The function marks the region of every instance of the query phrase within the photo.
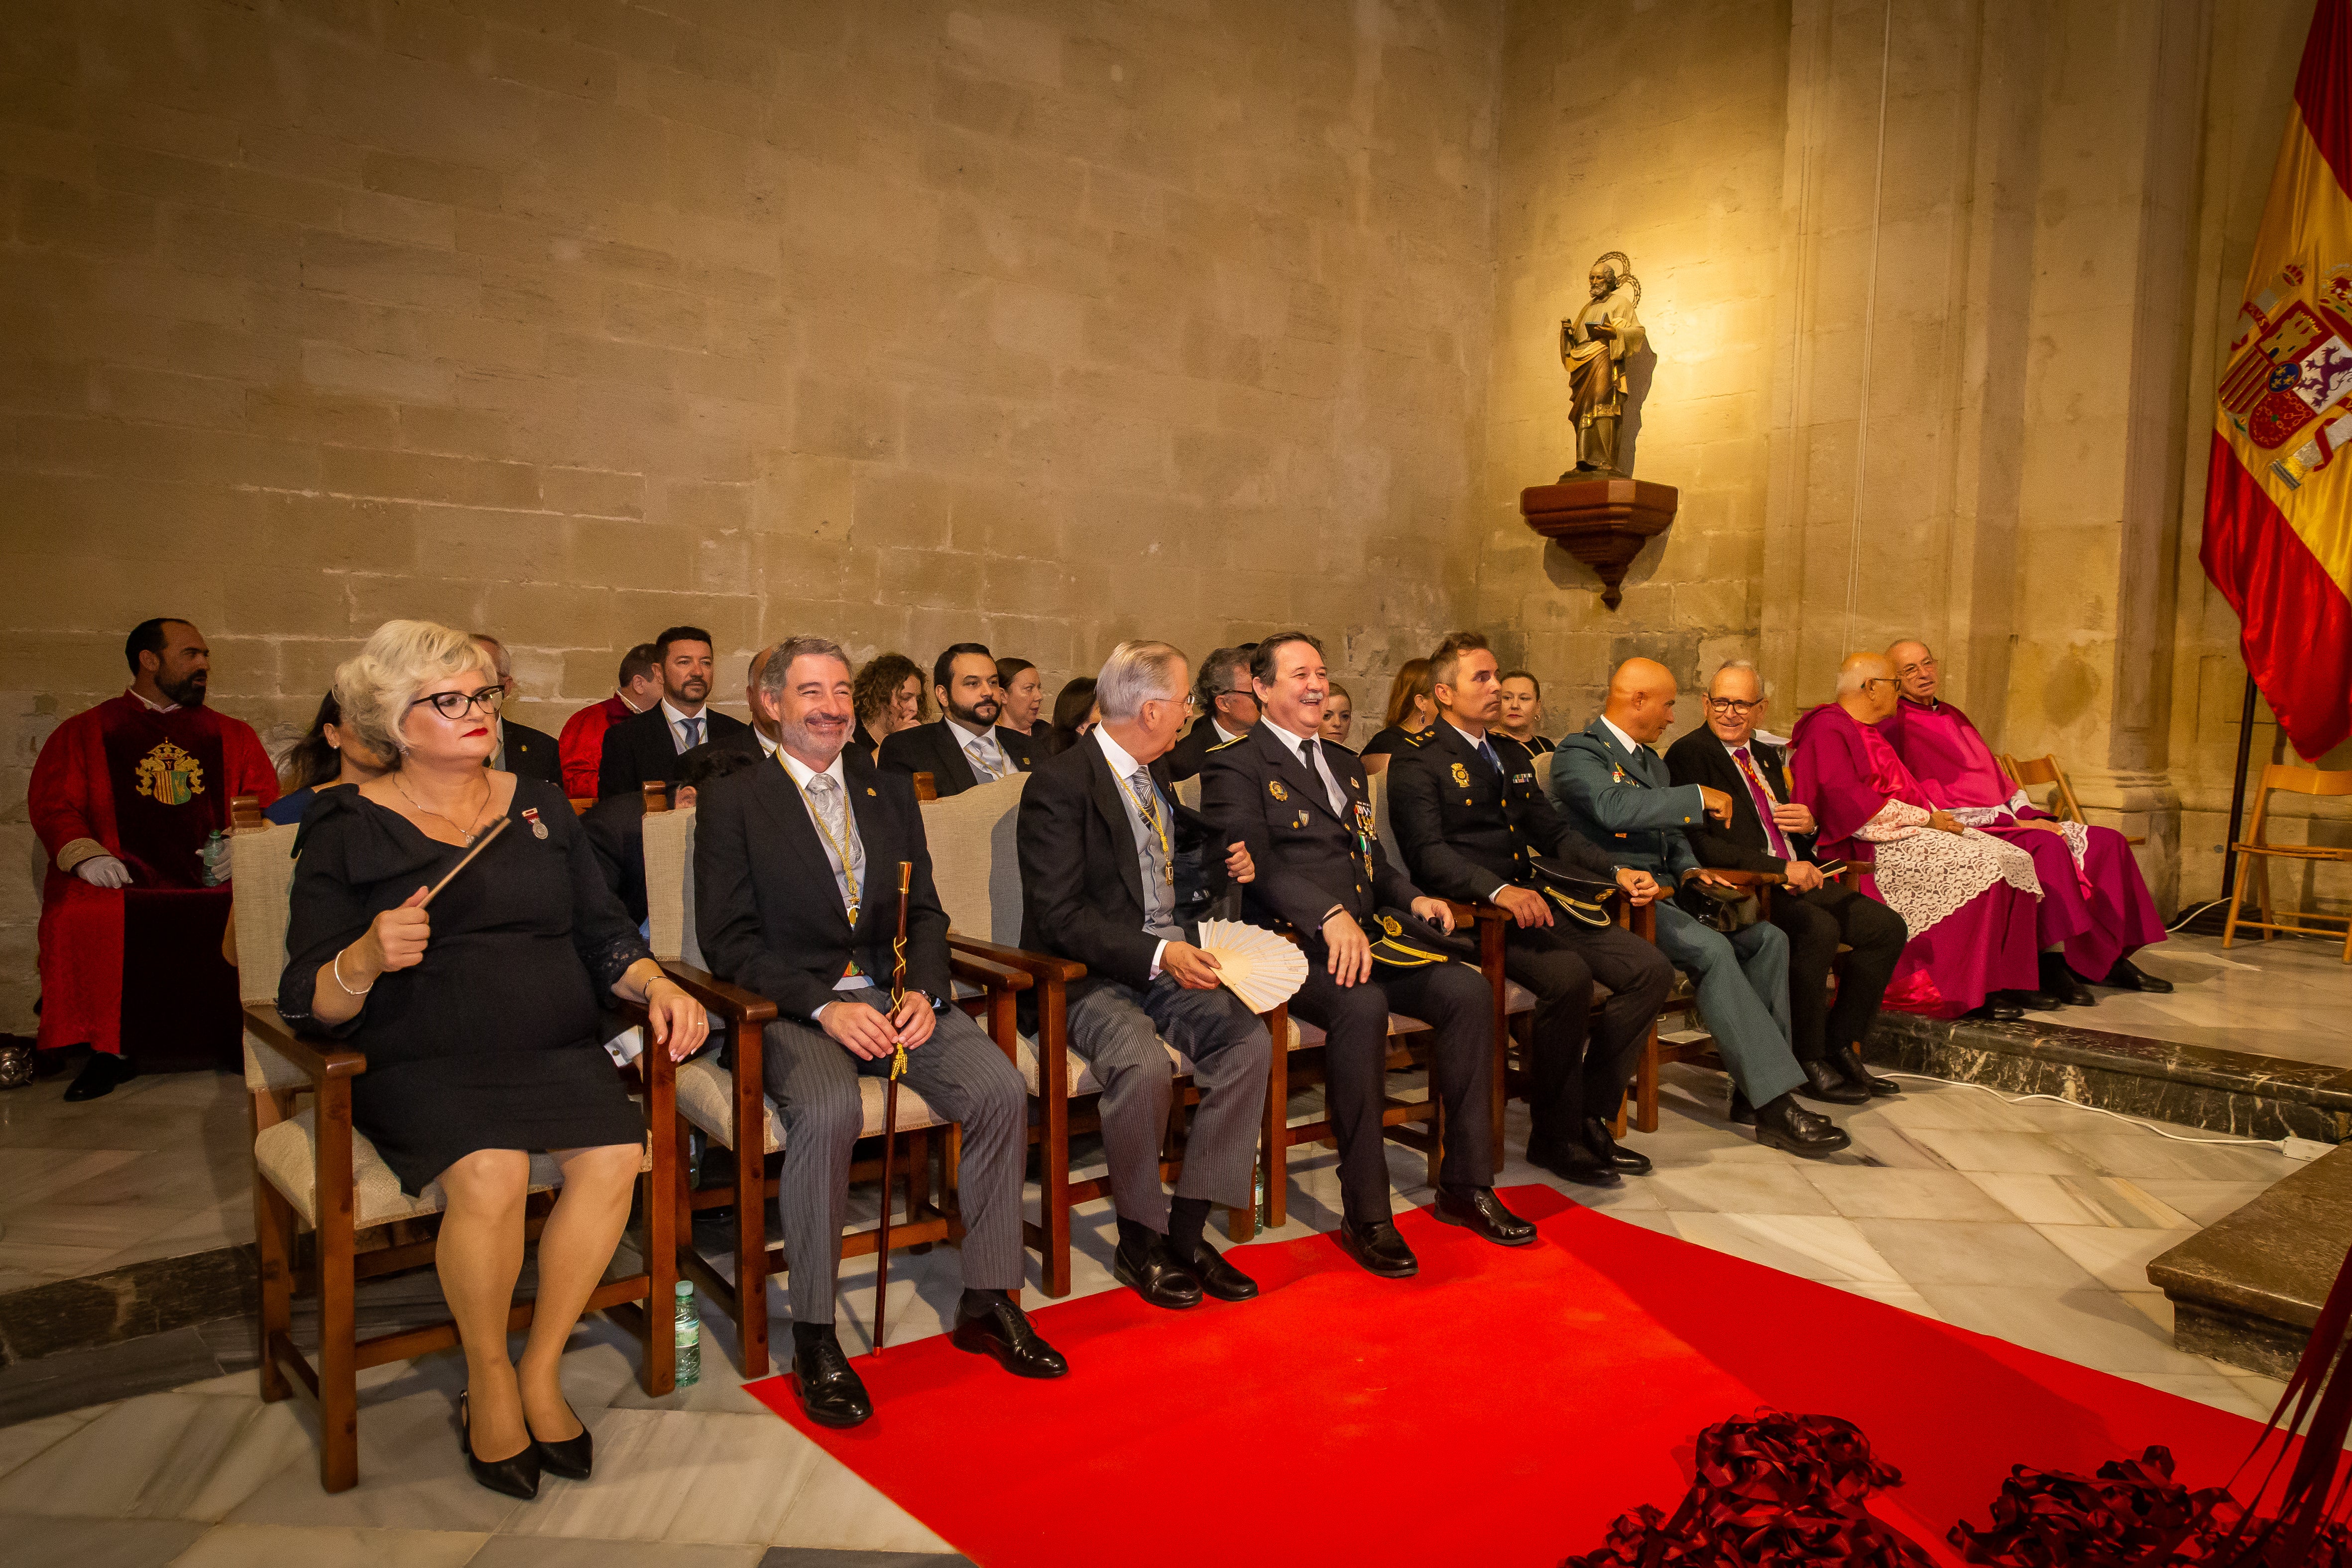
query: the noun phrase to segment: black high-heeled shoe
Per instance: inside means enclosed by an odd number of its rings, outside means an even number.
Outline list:
[[[483,1460],[471,1449],[469,1393],[460,1393],[460,1446],[474,1480],[488,1489],[525,1500],[535,1500],[541,1475],[540,1447],[535,1440],[512,1456],[495,1460]]]
[[[582,1426],[581,1432],[572,1438],[551,1442],[532,1434],[532,1445],[538,1453],[542,1469],[561,1478],[572,1480],[585,1480],[590,1477],[593,1461],[593,1436],[567,1402],[567,1411]]]

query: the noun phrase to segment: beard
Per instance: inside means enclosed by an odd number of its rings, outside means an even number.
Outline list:
[[[1002,704],[996,698],[982,697],[968,707],[952,702],[949,704],[949,712],[970,727],[984,730],[992,726],[1002,712]]]
[[[777,721],[776,728],[779,742],[800,757],[822,757],[828,762],[841,752],[849,736],[851,726],[848,721],[828,719],[824,721]]]
[[[157,682],[158,689],[173,703],[184,708],[199,708],[205,704],[207,692],[208,672],[200,670],[192,672],[174,683]]]
[[[681,700],[698,702],[707,700],[710,688],[708,680],[698,677],[689,677],[676,690],[667,693],[674,702]]]

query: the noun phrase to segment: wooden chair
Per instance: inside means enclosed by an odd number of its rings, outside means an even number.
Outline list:
[[[368,1068],[363,1053],[298,1037],[274,1008],[286,945],[295,825],[240,831],[231,843],[239,948],[257,960],[238,972],[254,1148],[261,1398],[273,1403],[299,1389],[315,1401],[320,1420],[320,1485],[331,1493],[356,1484],[357,1373],[458,1343],[456,1324],[447,1321],[361,1340],[356,1331],[356,1281],[431,1264],[444,1194],[436,1183],[411,1197],[351,1118],[352,1083]],[[678,1178],[671,1068],[666,1051],[647,1048],[625,1073],[646,1106],[650,1135],[643,1173],[644,1270],[602,1282],[584,1310],[629,1309],[644,1345],[641,1378],[649,1395],[667,1394],[673,1383],[674,1206],[668,1195]],[[530,1160],[529,1235],[536,1237],[562,1173],[551,1156],[537,1153]],[[293,1342],[292,1303],[299,1290],[318,1300],[320,1347],[315,1364]],[[509,1312],[509,1332],[530,1325],[533,1303],[522,1300]],[[615,1007],[642,1027],[643,1008]],[[689,993],[703,990],[680,974]]]
[[[2224,928],[2224,948],[2231,946],[2240,926],[2263,931],[2265,942],[2280,931],[2334,938],[2337,933],[2316,921],[2346,925],[2341,962],[2352,964],[2352,917],[2291,909],[2283,920],[2273,906],[2268,866],[2273,859],[2307,865],[2352,863],[2352,847],[2309,844],[2287,845],[2271,843],[2267,837],[2269,800],[2273,790],[2317,798],[2336,798],[2352,795],[2352,772],[2330,772],[2272,763],[2264,767],[2245,840],[2231,846],[2240,858]],[[2243,918],[2240,911],[2250,895],[2263,913],[2260,921]]]
[[[770,1325],[765,1282],[781,1269],[781,1247],[766,1241],[765,1200],[774,1192],[783,1145],[782,1119],[763,1090],[763,1028],[777,1016],[773,1002],[707,974],[695,932],[692,868],[696,809],[650,812],[643,824],[651,945],[673,973],[694,975],[718,1000],[707,1004],[724,1019],[732,1045],[730,1063],[711,1049],[677,1067],[675,1107],[681,1131],[691,1128],[734,1154],[733,1180],[688,1191],[682,1163],[670,1196],[679,1226],[675,1255],[680,1271],[711,1297],[738,1326],[745,1378],[765,1376],[770,1369]],[[930,1161],[936,1137],[942,1132],[943,1188],[952,1194],[957,1130],[903,1083],[900,1090],[898,1178],[905,1183],[905,1218],[893,1222],[893,1250],[924,1251],[939,1241],[961,1239],[961,1221],[933,1190]],[[960,990],[975,994],[966,1007],[990,1016],[1000,1047],[1011,1037],[1014,993],[1029,984],[1027,975],[960,957],[952,962]],[[734,1280],[720,1278],[693,1246],[693,1212],[732,1205]],[[864,1140],[880,1139],[887,1088],[881,1079],[860,1077]],[[844,1236],[842,1257],[870,1256],[878,1246],[878,1229],[870,1227]],[[878,1146],[851,1165],[851,1181],[879,1180],[883,1163]],[[761,1131],[755,1140],[743,1131],[756,1122]]]
[[[2088,822],[2056,753],[2021,760],[2004,752],[1998,759],[1998,764],[2006,777],[2021,789],[2054,785],[2058,807],[2053,815],[2083,826]],[[2126,843],[2136,846],[2146,843],[2144,836],[2126,836]]]
[[[1067,986],[1087,973],[1076,961],[1022,950],[999,939],[1019,933],[1023,916],[1023,891],[1015,838],[1019,806],[1029,773],[1017,773],[923,805],[936,887],[950,919],[951,949],[1024,972],[1034,984],[1037,1026],[1034,1035],[1017,1035],[1016,1061],[1028,1086],[1032,1119],[1029,1138],[1040,1148],[1040,1221],[1024,1224],[1024,1242],[1040,1253],[1043,1290],[1052,1297],[1072,1290],[1071,1211],[1109,1192],[1107,1178],[1070,1179],[1070,1135],[1099,1130],[1099,1082],[1087,1064],[1067,1048]],[[1160,1179],[1173,1182],[1183,1164],[1178,1140],[1185,1110],[1200,1101],[1190,1060],[1162,1040],[1175,1074],[1171,1125],[1160,1162]],[[1255,1209],[1229,1210],[1228,1232],[1236,1242],[1255,1235]],[[1279,1038],[1284,1010],[1277,1009],[1269,1021]],[[1042,1071],[1042,1062],[1061,1061],[1060,1073]]]

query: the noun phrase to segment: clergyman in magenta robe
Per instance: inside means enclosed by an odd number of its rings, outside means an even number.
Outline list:
[[[1937,698],[1939,674],[1933,655],[1923,644],[1906,640],[1888,649],[1905,693],[1880,731],[1917,780],[1928,802],[1949,812],[1956,819],[2029,851],[2042,889],[2038,933],[2040,947],[2063,951],[2065,965],[2082,981],[2129,989],[2169,991],[2170,984],[2140,971],[2129,959],[2142,946],[2165,940],[2166,931],[2124,836],[2111,828],[2062,821],[2031,805],[2024,791],[2006,778],[1978,729],[1963,711]],[[2095,1000],[2076,985],[2078,1002]]]
[[[1875,727],[1896,700],[1892,673],[1880,655],[1851,658],[1841,673],[1841,700],[1809,711],[1794,727],[1790,795],[1812,811],[1820,826],[1817,856],[1874,861],[1862,886],[1903,918],[1910,936],[1884,1000],[1888,1006],[1949,1016],[2005,1001],[2002,993],[2034,991],[2038,984],[2035,908],[2041,892],[2028,855],[1985,834],[1958,827],[1936,807]]]

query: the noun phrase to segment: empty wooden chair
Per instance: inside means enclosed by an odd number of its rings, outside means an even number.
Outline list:
[[[329,1492],[347,1489],[357,1481],[357,1373],[457,1343],[456,1325],[447,1321],[361,1340],[355,1324],[356,1281],[432,1264],[436,1217],[446,1203],[436,1183],[412,1197],[351,1119],[351,1083],[368,1069],[364,1054],[299,1038],[274,1006],[284,962],[297,826],[287,824],[238,832],[231,843],[244,1014],[246,1070],[254,1131],[256,1225],[259,1278],[259,1374],[261,1398],[277,1402],[299,1388],[315,1401],[320,1420],[320,1484]],[[671,1064],[665,1051],[647,1048],[625,1073],[646,1105],[650,1135],[643,1182],[644,1269],[605,1281],[589,1297],[587,1311],[631,1307],[645,1347],[641,1379],[649,1394],[667,1394],[673,1383],[674,1205],[668,1196],[678,1178]],[[302,1353],[291,1333],[298,1292],[317,1298],[320,1344],[316,1363]],[[530,1161],[530,1192],[542,1195],[560,1185],[561,1170],[548,1154]],[[509,1331],[527,1328],[533,1306],[525,1300],[511,1310]],[[642,1026],[644,1011],[614,1001],[614,1009]],[[361,1250],[363,1235],[387,1243]]]
[[[2030,789],[2055,785],[2056,808],[2053,815],[2074,823],[2087,825],[2087,820],[2059,759],[2054,752],[2035,758],[2020,759],[2005,753],[1998,757],[1998,764],[2009,780],[2021,788]],[[2145,842],[2143,836],[2126,836],[2126,843],[2137,846]]]
[[[2334,925],[2345,926],[2341,962],[2352,964],[2352,916],[2326,914],[2305,910],[2289,910],[2284,917],[2274,909],[2269,874],[2273,861],[2307,866],[2352,863],[2352,847],[2315,844],[2284,844],[2271,841],[2270,796],[2274,790],[2316,798],[2352,796],[2352,772],[2329,772],[2273,763],[2264,767],[2245,840],[2231,846],[2240,858],[2224,928],[2224,948],[2231,946],[2240,927],[2261,931],[2267,942],[2278,931],[2335,938]],[[2241,911],[2250,896],[2262,914],[2260,921],[2244,917]]]

